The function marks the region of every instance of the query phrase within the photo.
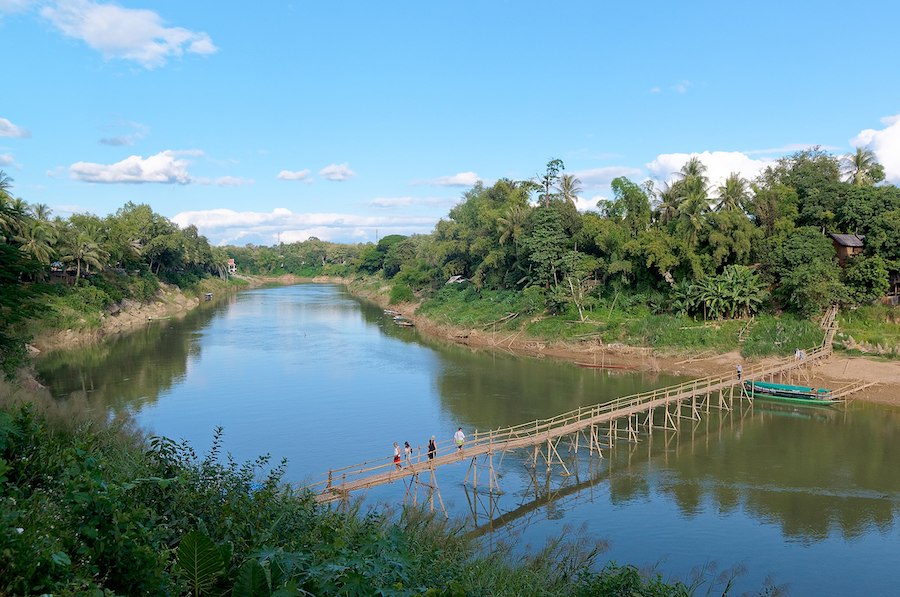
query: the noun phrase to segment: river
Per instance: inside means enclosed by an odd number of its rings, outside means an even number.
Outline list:
[[[680,381],[668,375],[587,369],[560,362],[450,345],[423,337],[413,328],[400,328],[376,306],[356,300],[338,285],[305,284],[244,291],[202,306],[182,320],[149,322],[145,328],[95,347],[48,355],[37,362],[38,374],[57,398],[81,397],[93,410],[131,415],[146,432],[189,441],[200,454],[210,446],[216,425],[224,428],[224,449],[240,462],[266,454],[287,459],[286,480],[298,484],[319,479],[328,469],[391,455],[393,441],[424,447],[432,434],[445,449],[458,425],[470,432],[520,423]],[[892,572],[900,557],[900,535],[897,524],[900,489],[900,409],[857,403],[841,408],[811,409],[758,402],[725,413],[711,412],[698,422],[683,421],[679,433],[659,429],[637,444],[620,443],[602,459],[564,454],[572,475],[564,476],[560,467],[532,469],[527,455],[512,453],[497,463],[501,497],[494,499],[463,485],[468,463],[439,468],[440,494],[450,515],[463,520],[488,549],[505,542],[516,553],[533,552],[555,537],[604,542],[603,557],[688,582],[697,569],[718,592],[733,577],[733,592],[757,592],[768,583],[794,595],[894,594]],[[372,490],[364,497],[368,506],[403,503],[405,488],[397,483]]]

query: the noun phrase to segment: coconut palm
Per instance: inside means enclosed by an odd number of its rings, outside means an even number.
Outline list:
[[[17,235],[21,234],[26,217],[26,212],[27,204],[20,199],[13,199],[9,192],[11,188],[12,179],[7,176],[4,171],[0,171],[0,240],[5,241]]]
[[[528,207],[520,205],[516,205],[508,209],[505,217],[501,217],[497,219],[497,227],[500,234],[499,241],[501,245],[512,239],[513,243],[518,247],[518,241],[524,231],[526,222],[530,211]]]
[[[684,196],[679,203],[677,210],[677,223],[678,227],[685,235],[687,243],[692,247],[696,246],[698,242],[699,233],[702,229],[705,220],[704,216],[709,210],[709,199],[704,189],[696,185],[689,193]]]
[[[666,182],[658,192],[659,203],[656,208],[656,216],[658,221],[664,225],[669,223],[675,220],[677,216],[677,210],[679,199],[677,192],[678,188]]]
[[[2,170],[0,170],[0,200],[11,197],[10,192],[12,185],[13,180]]]
[[[50,223],[31,219],[23,227],[23,234],[14,238],[20,245],[20,250],[42,264],[49,264],[54,253],[53,247],[57,239],[56,230]]]
[[[84,232],[79,231],[65,243],[63,250],[63,254],[59,259],[64,263],[75,263],[76,267],[76,286],[80,278],[83,266],[89,273],[91,265],[100,270],[104,267],[102,261],[105,257],[105,253],[91,236]]]
[[[49,221],[50,216],[52,212],[50,208],[45,204],[40,203],[38,204],[29,205],[28,212],[34,219],[45,222]]]
[[[574,205],[577,200],[577,195],[582,191],[581,182],[578,178],[573,175],[568,174],[564,174],[560,177],[557,189],[564,200],[568,201]]]
[[[878,163],[875,154],[871,150],[860,147],[857,147],[855,153],[846,155],[842,159],[842,165],[844,172],[846,181],[858,186],[870,186],[885,179],[884,169],[882,165]]]
[[[747,181],[740,177],[739,173],[731,173],[726,179],[724,185],[718,186],[719,202],[716,207],[716,211],[741,210],[749,197],[747,190]]]

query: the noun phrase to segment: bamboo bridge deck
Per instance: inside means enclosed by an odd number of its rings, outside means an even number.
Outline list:
[[[327,478],[304,488],[313,491],[318,502],[323,503],[346,498],[350,493],[401,480],[411,479],[427,488],[432,504],[435,494],[440,499],[435,470],[441,466],[470,459],[470,472],[477,486],[477,459],[485,455],[489,487],[492,492],[496,483],[493,456],[513,450],[532,448],[535,467],[540,455],[549,467],[557,463],[568,474],[565,463],[556,450],[561,438],[569,438],[576,454],[580,446],[602,457],[602,450],[611,448],[621,435],[628,441],[637,442],[641,430],[648,432],[655,428],[676,430],[679,418],[699,420],[701,411],[709,412],[710,407],[731,410],[736,388],[739,398],[751,399],[743,390],[742,381],[773,380],[805,369],[831,354],[831,343],[836,329],[834,308],[826,314],[821,323],[826,333],[822,345],[799,358],[793,357],[744,369],[740,380],[736,372],[694,380],[676,385],[623,397],[608,402],[580,408],[550,418],[472,434],[466,441],[463,451],[457,451],[455,446],[431,459],[420,453],[398,469],[390,457],[330,470]],[[835,397],[840,398],[869,385],[861,382],[835,390]],[[425,482],[420,477],[423,473],[431,477]],[[660,408],[664,414],[653,416]]]

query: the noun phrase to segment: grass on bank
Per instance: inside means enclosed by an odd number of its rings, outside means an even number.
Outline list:
[[[453,285],[442,288],[434,297],[423,302],[418,312],[437,322],[454,326],[500,331],[525,331],[530,336],[551,341],[598,341],[659,349],[674,352],[699,351],[721,353],[739,349],[747,358],[773,355],[786,356],[792,354],[795,348],[810,348],[822,343],[823,333],[816,323],[787,314],[779,316],[762,315],[749,319],[705,321],[691,317],[653,313],[649,307],[639,301],[615,297],[611,299],[599,298],[588,303],[584,312],[586,321],[580,321],[577,309],[571,306],[558,315],[545,315],[543,305],[543,295],[537,292],[479,291],[472,286]],[[504,319],[512,313],[517,313],[517,317]]]
[[[31,595],[186,595],[422,595],[441,596],[504,595],[690,595],[702,581],[692,586],[644,577],[633,567],[610,563],[597,572],[599,550],[591,545],[557,542],[535,556],[514,561],[504,550],[485,555],[452,524],[415,510],[405,510],[398,519],[350,508],[349,512],[318,506],[309,495],[297,495],[280,482],[284,464],[272,465],[266,457],[242,465],[223,455],[222,432],[217,432],[209,453],[199,457],[190,446],[163,438],[144,439],[124,421],[104,422],[40,396],[2,385],[0,397],[0,594]]]
[[[40,311],[40,317],[30,320],[27,332],[33,336],[49,331],[72,329],[77,330],[91,330],[99,328],[112,306],[127,301],[147,303],[157,300],[165,300],[165,288],[156,276],[147,272],[132,274],[105,272],[81,280],[76,287],[60,283],[41,284],[41,300],[44,306]],[[186,297],[200,297],[209,292],[214,294],[232,287],[246,286],[247,282],[237,279],[222,280],[210,277],[204,278],[193,277],[179,280],[184,286],[178,287]]]
[[[840,313],[838,319],[840,330],[836,340],[847,346],[863,345],[867,352],[865,354],[870,355],[873,350],[882,355],[892,358],[900,358],[900,308],[879,304],[865,306],[852,310],[845,310]],[[853,343],[849,342],[852,337]]]

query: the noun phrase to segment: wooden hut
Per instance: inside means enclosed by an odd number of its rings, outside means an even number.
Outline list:
[[[837,256],[838,261],[841,267],[845,267],[848,259],[862,252],[864,248],[864,236],[853,234],[839,234],[833,233],[830,234]]]

